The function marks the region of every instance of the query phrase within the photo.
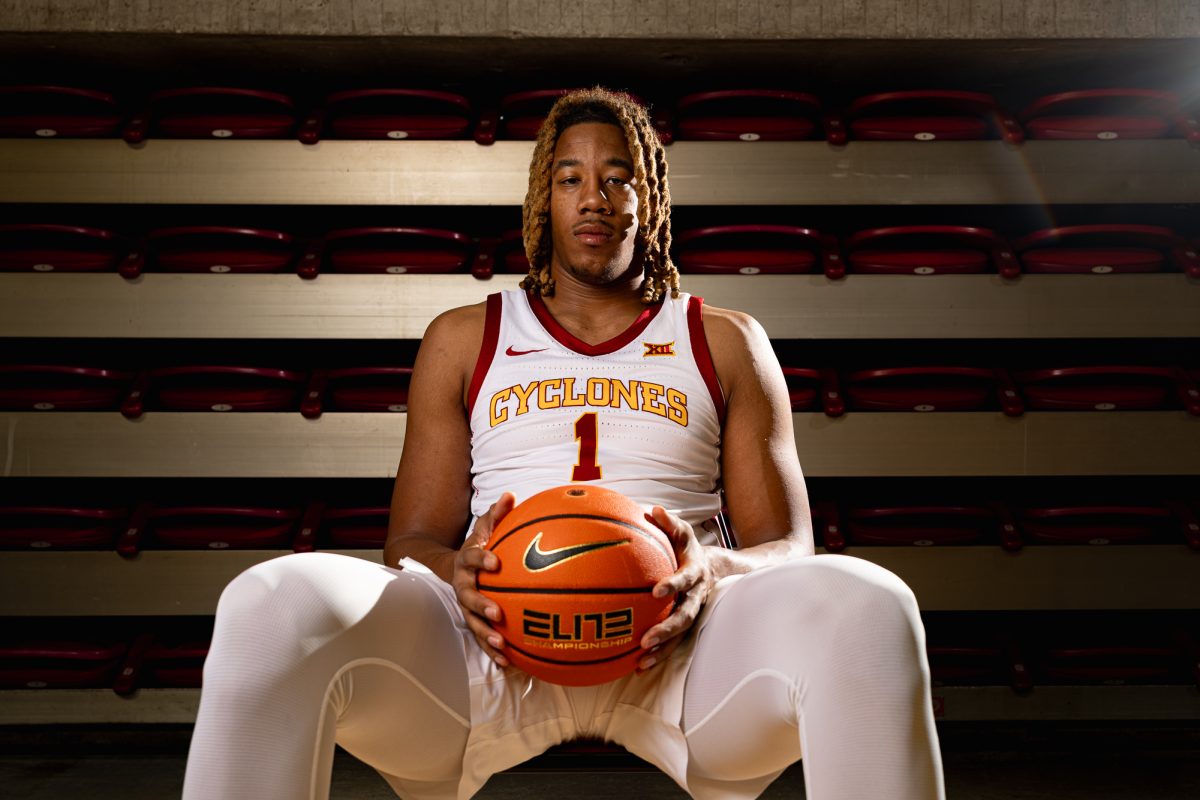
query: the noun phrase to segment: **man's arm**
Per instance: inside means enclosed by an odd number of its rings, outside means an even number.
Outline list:
[[[387,541],[384,548],[384,564],[395,567],[405,555],[423,563],[447,582],[451,582],[454,556],[470,520],[471,485],[470,432],[465,405],[467,385],[483,334],[484,305],[451,310],[433,320],[422,339],[411,380],[404,444],[391,501]]]
[[[722,437],[722,479],[731,525],[737,537],[739,550],[709,548],[715,578],[745,572],[783,560],[815,553],[808,494],[795,447],[792,415],[785,380],[767,335],[759,323],[745,313],[705,307],[703,320],[715,367],[726,396],[726,419]]]

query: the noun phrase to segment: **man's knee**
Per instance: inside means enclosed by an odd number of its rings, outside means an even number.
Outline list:
[[[810,631],[816,624],[842,636],[851,635],[855,627],[868,623],[867,627],[878,630],[880,626],[898,626],[909,628],[920,624],[919,611],[915,595],[905,582],[891,571],[863,559],[837,554],[826,554],[790,561],[747,576],[742,587],[757,612],[771,619],[777,633],[786,635],[787,630],[802,627]]]

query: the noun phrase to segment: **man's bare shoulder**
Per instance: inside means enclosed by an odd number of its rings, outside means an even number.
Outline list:
[[[703,306],[702,321],[708,346],[719,381],[729,396],[733,395],[744,382],[762,383],[765,365],[775,364],[774,369],[778,369],[773,350],[766,332],[754,317],[744,312],[713,306]]]
[[[474,366],[483,337],[486,320],[486,302],[472,305],[454,308],[441,313],[429,324],[422,339],[415,366],[414,381],[419,373],[422,384],[432,376],[437,382],[455,386],[464,386]]]
[[[469,337],[475,335],[482,336],[486,319],[486,301],[475,304],[453,308],[439,314],[429,325],[424,336],[426,340],[433,338],[437,340],[445,339],[450,340],[461,337]]]
[[[753,341],[765,336],[763,329],[754,317],[744,312],[704,304],[702,318],[705,334],[711,348],[719,347],[723,344],[744,348],[749,347]]]

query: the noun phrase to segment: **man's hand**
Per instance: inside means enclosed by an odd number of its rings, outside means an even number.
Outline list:
[[[501,651],[506,644],[500,634],[490,626],[489,621],[500,621],[502,612],[498,605],[485,597],[477,589],[477,575],[480,570],[494,571],[499,568],[499,559],[493,552],[484,549],[496,524],[511,511],[515,503],[515,496],[510,492],[504,492],[490,509],[477,520],[472,533],[454,555],[452,584],[459,602],[463,609],[468,626],[485,652],[501,667],[508,666],[508,661]]]
[[[691,525],[666,511],[660,506],[654,506],[647,520],[661,528],[670,540],[675,551],[678,568],[676,572],[659,582],[653,589],[653,596],[658,598],[676,595],[678,599],[673,613],[665,620],[646,631],[640,644],[649,652],[639,661],[639,673],[665,660],[681,642],[684,635],[693,625],[716,581],[706,550],[699,542]]]

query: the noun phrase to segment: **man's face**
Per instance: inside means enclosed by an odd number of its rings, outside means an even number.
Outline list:
[[[607,123],[580,123],[564,130],[557,141],[552,162],[550,207],[552,244],[551,261],[553,274],[557,277],[571,276],[588,285],[607,285],[627,274],[631,269],[638,225],[637,204],[632,159],[622,129]],[[640,280],[641,264],[636,267]]]

